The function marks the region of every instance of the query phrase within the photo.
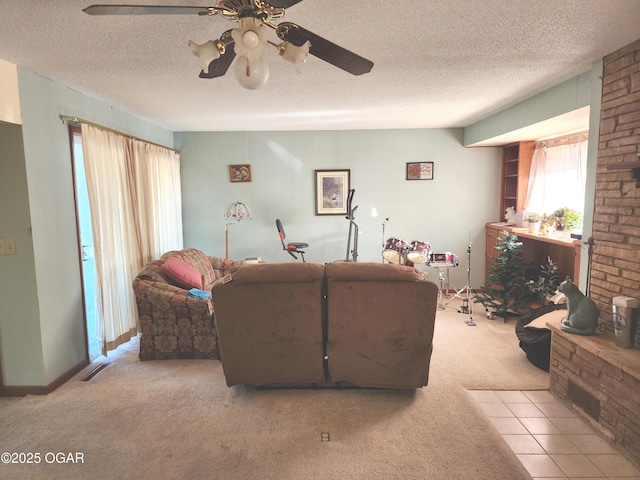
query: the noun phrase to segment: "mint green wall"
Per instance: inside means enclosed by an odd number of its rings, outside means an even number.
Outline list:
[[[462,147],[462,129],[419,129],[415,130],[207,133],[175,133],[175,145],[181,152],[184,239],[185,245],[199,248],[211,255],[225,256],[223,211],[230,202],[241,201],[253,210],[254,219],[230,226],[230,258],[242,259],[249,256],[261,256],[267,263],[295,261],[282,250],[275,225],[275,218],[281,218],[289,241],[304,241],[310,243],[306,260],[321,263],[346,259],[349,224],[344,216],[315,216],[315,169],[351,169],[351,187],[355,188],[356,222],[359,227],[358,261],[380,262],[383,241],[381,224],[389,217],[384,236],[428,242],[435,251],[450,251],[459,254],[461,266],[451,271],[452,284],[461,288],[466,282],[466,251],[471,234],[472,248],[472,284],[478,288],[484,281],[485,238],[484,223],[497,220],[501,150],[497,148],[466,149]],[[406,162],[434,161],[434,181],[406,181]],[[252,183],[229,183],[228,164],[251,164]],[[437,280],[437,271],[421,265],[431,278]]]
[[[0,256],[0,351],[3,355],[2,362],[2,376],[5,384],[13,384],[20,379],[28,384],[41,385],[44,380],[42,368],[43,361],[40,334],[39,316],[32,239],[29,233],[30,222],[29,203],[22,132],[22,126],[0,123],[0,239],[14,239],[16,246],[16,254]]]
[[[10,156],[10,179],[16,180],[6,195],[12,207],[3,211],[2,230],[7,216],[9,227],[2,234],[16,239],[16,256],[8,260],[1,257],[0,284],[16,283],[8,303],[2,302],[3,315],[0,320],[3,378],[7,386],[45,386],[80,364],[86,357],[79,264],[69,137],[67,125],[61,122],[59,115],[73,115],[146,140],[173,147],[172,133],[26,70],[18,68],[22,117],[22,153],[16,143],[20,142],[17,131],[8,132],[15,152]],[[5,317],[7,311],[13,314]]]

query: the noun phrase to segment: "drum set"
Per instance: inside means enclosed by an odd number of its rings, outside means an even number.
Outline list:
[[[433,268],[438,272],[439,282],[438,307],[444,309],[446,305],[442,303],[443,291],[447,294],[451,288],[449,281],[449,269],[458,266],[458,256],[450,252],[433,252],[430,243],[415,240],[409,243],[401,239],[392,237],[387,239],[382,252],[382,256],[390,263],[404,265],[412,267],[416,264],[425,264]]]

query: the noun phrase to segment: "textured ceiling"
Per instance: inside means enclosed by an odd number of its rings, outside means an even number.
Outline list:
[[[222,79],[200,80],[198,62],[187,46],[189,39],[202,44],[236,25],[220,16],[174,15],[134,16],[89,16],[81,10],[92,3],[116,3],[170,5],[208,5],[200,0],[127,0],[123,2],[103,0],[1,0],[0,5],[0,58],[28,69],[172,131],[327,130],[464,127],[591,68],[592,62],[640,38],[640,2],[636,0],[402,0],[395,2],[379,0],[305,0],[287,10],[285,18],[375,62],[372,72],[355,77],[310,55],[300,75],[272,49],[267,57],[271,66],[270,80],[262,90],[250,91],[238,86],[231,69]],[[277,43],[276,34],[269,30],[270,40]]]

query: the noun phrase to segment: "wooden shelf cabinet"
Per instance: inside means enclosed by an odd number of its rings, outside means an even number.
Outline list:
[[[508,145],[503,147],[501,180],[500,209],[498,220],[503,220],[505,215],[505,210],[509,207],[513,207],[516,212],[524,210],[528,186],[530,171],[535,144],[535,142],[530,141],[528,142],[520,142]]]
[[[485,224],[486,235],[485,284],[492,266],[492,259],[500,254],[494,248],[501,231],[505,230],[516,235],[523,246],[523,260],[525,264],[545,265],[549,257],[558,267],[558,273],[563,280],[568,275],[577,286],[579,282],[581,245],[581,240],[573,239],[562,239],[548,236],[535,235],[528,233],[528,229],[505,225],[501,223],[489,223]]]

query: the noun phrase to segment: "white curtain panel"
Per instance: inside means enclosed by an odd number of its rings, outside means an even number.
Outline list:
[[[136,199],[136,214],[138,218],[141,257],[143,265],[159,257],[165,252],[182,248],[183,240],[180,168],[180,157],[176,152],[137,140],[132,140],[131,145],[133,162],[132,166],[134,174],[133,182],[135,187],[132,194]]]
[[[96,282],[97,287],[99,335],[103,345],[103,354],[126,342],[137,333],[137,315],[132,282],[135,276],[148,261],[159,257],[167,250],[182,248],[182,233],[180,193],[179,157],[175,152],[83,123],[81,127],[85,165],[93,230],[97,277]]]
[[[567,207],[582,213],[584,209],[587,160],[587,134],[577,136],[537,143],[534,151],[529,181],[526,205],[526,212],[545,213],[549,214],[562,207]]]

